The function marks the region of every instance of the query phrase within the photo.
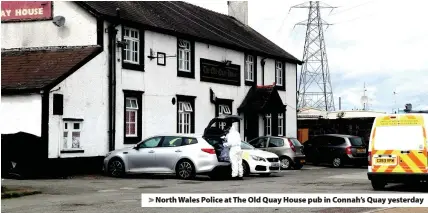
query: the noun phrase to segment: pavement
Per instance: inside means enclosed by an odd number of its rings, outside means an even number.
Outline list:
[[[373,191],[366,175],[366,168],[341,168],[337,169],[325,167],[315,167],[307,164],[300,170],[283,171],[270,177],[263,177],[255,175],[247,178],[243,181],[231,180],[215,181],[203,176],[199,177],[195,180],[180,180],[172,176],[148,176],[136,175],[118,179],[102,176],[79,176],[68,179],[30,180],[16,180],[6,179],[2,181],[2,185],[13,187],[17,186],[34,188],[40,190],[42,194],[2,200],[2,213],[34,213],[57,212],[92,213],[142,212],[153,213],[170,213],[172,209],[176,213],[187,213],[191,212],[204,213],[220,212],[225,213],[257,213],[262,212],[267,213],[271,212],[280,213],[296,212],[303,213],[358,213],[374,211],[381,213],[389,213],[410,212],[415,213],[428,212],[426,208],[420,211],[416,208],[402,210],[397,208],[391,209],[356,208],[310,208],[306,207],[298,208],[196,208],[141,208],[141,193],[382,193],[377,191]],[[411,188],[400,185],[393,185],[387,187],[383,193],[424,192],[428,192],[417,187]]]

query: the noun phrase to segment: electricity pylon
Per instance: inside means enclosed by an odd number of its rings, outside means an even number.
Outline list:
[[[322,27],[332,25],[325,22],[321,17],[320,9],[327,8],[332,8],[330,9],[337,8],[318,1],[312,1],[301,4],[291,7],[290,10],[293,8],[305,8],[309,9],[308,19],[295,25],[304,25],[307,27],[303,58],[304,63],[301,68],[298,95],[298,108],[308,107],[330,111],[334,111],[335,109],[334,100],[330,76],[325,43],[324,38],[324,28]]]

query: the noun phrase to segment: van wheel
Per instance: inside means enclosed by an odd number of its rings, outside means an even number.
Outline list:
[[[281,170],[289,170],[292,166],[292,162],[290,158],[286,157],[281,157],[280,160],[280,164]]]
[[[343,165],[342,159],[339,157],[334,157],[332,160],[332,167],[337,168],[342,167]]]
[[[176,168],[176,174],[178,178],[187,180],[189,179],[193,179],[196,175],[195,167],[194,166],[192,162],[188,160],[182,160],[178,162]]]
[[[375,180],[371,180],[371,184],[374,190],[383,190],[385,188],[386,184],[386,183],[381,181]]]

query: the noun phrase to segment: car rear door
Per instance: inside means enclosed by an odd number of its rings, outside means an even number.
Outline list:
[[[373,135],[371,152],[372,160],[372,172],[401,173],[415,174],[426,173],[427,165],[426,134],[424,126],[424,119],[422,115],[394,115],[392,116],[387,116],[377,119]]]
[[[175,171],[175,166],[183,151],[182,146],[182,144],[183,138],[179,136],[165,136],[162,142],[160,147],[157,148],[156,153],[156,162],[155,169],[154,167],[155,172],[171,172]]]
[[[268,141],[268,145],[265,151],[271,152],[276,154],[280,156],[285,153],[284,150],[284,149],[288,149],[283,145],[285,145],[284,140],[285,139],[279,138],[270,137]]]

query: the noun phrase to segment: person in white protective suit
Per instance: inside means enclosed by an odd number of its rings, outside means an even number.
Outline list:
[[[236,130],[236,126],[232,125],[229,130],[225,138],[226,139],[226,143],[224,143],[224,146],[229,148],[229,158],[231,163],[232,171],[232,178],[244,179],[243,178],[243,170],[242,159],[241,140],[240,133]]]

